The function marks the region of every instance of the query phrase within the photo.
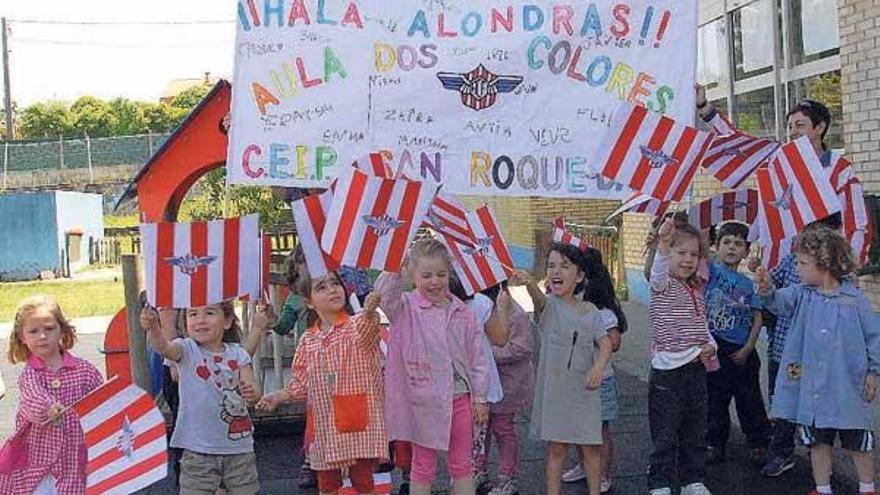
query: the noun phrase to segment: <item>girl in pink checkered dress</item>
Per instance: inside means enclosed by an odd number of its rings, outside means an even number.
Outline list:
[[[343,282],[334,271],[322,277],[301,276],[297,284],[297,292],[305,298],[306,307],[310,310],[310,327],[300,338],[292,364],[291,379],[284,390],[264,396],[257,406],[260,410],[271,411],[282,403],[306,399],[306,437],[309,444],[308,455],[312,469],[316,471],[319,494],[336,494],[343,485],[342,470],[346,468],[353,487],[358,494],[375,494],[373,468],[379,459],[387,457],[388,444],[383,414],[383,387],[378,308],[379,298],[371,293],[365,300],[363,312],[350,317],[346,311],[347,294]]]
[[[99,371],[89,362],[75,357],[69,352],[76,340],[73,327],[64,316],[57,302],[46,296],[34,296],[21,302],[17,308],[8,354],[11,363],[25,362],[25,367],[18,380],[19,398],[15,432],[0,452],[0,493],[12,495],[48,494],[78,495],[86,492],[86,450],[79,420],[69,407],[102,384],[103,379]]]

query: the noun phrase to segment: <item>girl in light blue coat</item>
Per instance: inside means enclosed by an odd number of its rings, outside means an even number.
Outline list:
[[[779,290],[775,289],[766,270],[759,269],[755,281],[757,290],[765,307],[780,317],[791,317],[792,322],[781,361],[771,415],[798,423],[801,440],[810,448],[813,474],[817,487],[811,494],[831,494],[830,481],[834,440],[839,437],[842,447],[851,452],[860,482],[860,494],[875,494],[871,401],[876,397],[877,377],[880,372],[880,327],[868,301],[850,280],[856,264],[848,242],[838,233],[822,225],[805,230],[796,240],[797,268],[803,283]]]

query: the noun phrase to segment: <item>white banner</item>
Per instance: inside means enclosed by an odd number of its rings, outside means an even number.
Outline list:
[[[618,199],[629,194],[628,189],[601,178],[594,171],[595,152],[619,103],[637,101],[682,123],[693,124],[697,10],[697,0],[655,0],[575,2],[468,0],[419,1],[393,0],[242,0],[238,1],[237,44],[227,176],[232,183],[324,188],[343,166],[372,150],[386,150],[389,165],[413,178],[424,177],[444,184],[444,192],[460,194],[537,196]]]

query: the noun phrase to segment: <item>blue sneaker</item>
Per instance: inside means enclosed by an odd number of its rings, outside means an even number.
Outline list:
[[[777,477],[794,468],[795,464],[793,459],[791,456],[785,457],[776,456],[765,462],[761,469],[761,474],[768,477]]]

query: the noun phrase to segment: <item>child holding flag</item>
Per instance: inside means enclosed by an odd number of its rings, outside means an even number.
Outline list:
[[[167,359],[176,363],[179,377],[180,406],[170,446],[182,449],[180,480],[180,494],[214,493],[222,484],[228,491],[238,494],[257,494],[259,486],[253,443],[253,426],[246,406],[258,402],[259,396],[254,387],[255,380],[250,356],[240,344],[240,327],[231,299],[222,303],[185,309],[186,337],[169,341],[160,329],[159,316],[155,309],[145,305],[139,319],[153,348]],[[268,306],[258,305],[251,331],[263,335],[269,326],[271,310]]]
[[[568,445],[576,445],[580,448],[587,476],[590,495],[600,495],[600,486],[602,431],[601,402],[600,388],[604,370],[612,351],[612,345],[596,306],[575,296],[585,288],[586,279],[597,276],[588,267],[584,254],[574,245],[553,243],[550,248],[546,265],[547,279],[550,294],[545,295],[528,272],[520,270],[515,273],[511,283],[525,285],[533,302],[542,337],[532,414],[531,433],[536,437],[549,443],[546,465],[546,494],[558,495],[560,491],[562,468]]]
[[[86,463],[83,433],[79,418],[69,408],[104,382],[99,371],[87,361],[75,357],[69,352],[76,340],[74,328],[65,317],[58,303],[50,297],[39,295],[23,300],[17,308],[8,353],[10,363],[26,362],[18,382],[19,398],[15,432],[3,449],[4,457],[0,463],[0,493],[15,495],[45,494],[80,495],[86,491]]]
[[[853,459],[859,480],[859,494],[875,495],[874,440],[871,402],[876,398],[877,377],[880,372],[880,327],[868,301],[850,280],[856,265],[852,249],[839,233],[822,226],[815,226],[804,231],[796,240],[797,268],[803,283],[777,290],[765,268],[758,268],[755,284],[763,305],[780,317],[792,318],[780,364],[772,407],[773,416],[796,422],[802,442],[809,447],[816,488],[811,495],[832,493],[830,485],[833,446],[837,438]]]
[[[702,281],[698,274],[698,267],[706,255],[699,231],[689,224],[676,225],[673,219],[666,219],[659,228],[657,253],[652,264],[650,278],[651,297],[649,309],[652,334],[652,357],[649,384],[649,418],[653,448],[650,458],[648,485],[651,495],[671,495],[671,485],[677,463],[681,495],[711,495],[704,484],[706,447],[705,440],[707,416],[707,368],[715,369],[718,361],[714,358],[717,346],[708,331],[705,307],[701,293]]]
[[[333,271],[315,279],[302,274],[296,288],[317,323],[303,334],[298,345],[292,366],[292,377],[285,390],[267,395],[257,405],[260,410],[273,411],[279,404],[300,399],[306,399],[307,414],[306,435],[309,446],[308,454],[311,466],[316,471],[319,494],[335,494],[343,486],[342,469],[347,469],[354,489],[361,494],[374,494],[373,469],[378,460],[386,456],[388,446],[383,417],[381,367],[381,352],[379,346],[379,317],[377,313],[378,297],[372,294],[366,298],[364,311],[350,318],[346,311],[347,295],[342,279]]]
[[[450,254],[442,243],[433,239],[421,239],[410,248],[406,271],[416,288],[413,292],[403,293],[401,274],[383,273],[376,283],[376,291],[381,295],[381,306],[391,323],[386,370],[386,420],[391,440],[412,442],[412,464],[410,493],[414,495],[429,495],[436,468],[438,451],[447,451],[447,463],[454,493],[458,495],[473,495],[475,491],[473,476],[473,424],[485,425],[488,418],[488,361],[482,345],[482,331],[468,307],[449,292]]]

